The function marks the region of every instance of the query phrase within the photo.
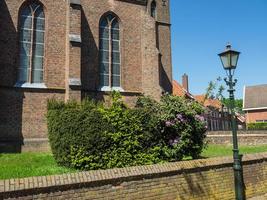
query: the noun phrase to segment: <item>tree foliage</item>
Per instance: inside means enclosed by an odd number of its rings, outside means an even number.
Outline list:
[[[48,113],[47,115],[49,138],[53,154],[57,162],[62,165],[79,169],[103,169],[128,166],[150,164],[169,161],[177,161],[186,156],[198,157],[205,145],[204,141],[206,129],[206,124],[202,115],[203,111],[201,106],[198,103],[189,101],[182,98],[169,95],[162,97],[161,101],[157,102],[150,98],[146,97],[139,98],[135,108],[128,108],[122,101],[120,94],[113,92],[112,99],[112,105],[108,107],[90,100],[85,100],[81,103],[71,102],[65,103],[52,100],[48,102]]]
[[[222,100],[224,98],[223,93],[225,91],[225,87],[223,85],[219,85],[219,84],[222,80],[221,77],[219,77],[214,81],[210,81],[208,84],[208,86],[206,90],[204,101],[203,103],[204,103],[206,99],[215,99]]]
[[[235,99],[235,103],[234,101],[235,107],[235,111],[242,114],[243,112],[244,114],[243,109],[243,99]],[[224,98],[223,97],[222,102],[226,107],[230,108],[230,99],[228,98]]]

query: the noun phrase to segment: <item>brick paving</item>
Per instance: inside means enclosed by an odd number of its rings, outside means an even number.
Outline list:
[[[267,192],[265,195],[258,196],[256,197],[250,198],[247,200],[267,200]]]

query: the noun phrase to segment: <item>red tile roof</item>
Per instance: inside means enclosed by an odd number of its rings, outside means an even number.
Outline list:
[[[174,95],[182,97],[187,97],[193,99],[194,99],[205,106],[206,107],[212,107],[217,109],[221,109],[222,104],[219,100],[215,99],[206,99],[204,103],[205,95],[196,95],[194,96],[187,92],[183,86],[177,82],[178,81],[173,80],[173,95]]]
[[[222,107],[222,103],[217,99],[209,99],[209,98],[205,100],[205,95],[195,95],[194,97],[196,101],[197,101],[202,104],[206,107],[211,107],[219,109]]]
[[[173,80],[173,95],[179,96],[183,97],[181,96],[186,96],[187,92],[177,81]]]

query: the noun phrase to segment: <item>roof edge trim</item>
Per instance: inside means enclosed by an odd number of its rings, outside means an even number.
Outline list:
[[[243,111],[247,111],[256,110],[262,110],[267,109],[267,107],[258,107],[254,108],[243,108]]]

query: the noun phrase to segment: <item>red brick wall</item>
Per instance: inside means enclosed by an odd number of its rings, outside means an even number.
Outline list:
[[[66,15],[67,12],[66,7],[66,2],[63,0],[54,1],[50,0],[44,0],[40,1],[44,4],[45,10],[46,22],[45,45],[44,74],[44,81],[47,87],[58,88],[64,88],[65,78],[66,43],[65,40],[67,34],[66,31],[66,22],[67,24]],[[16,82],[18,62],[19,61],[18,38],[18,16],[20,7],[26,1],[22,0],[2,0],[0,3],[0,40],[0,86],[6,86],[13,87]]]
[[[253,111],[246,111],[246,122],[249,123],[253,123],[257,121],[258,120],[267,120],[267,110],[255,110]]]
[[[27,138],[36,138],[34,139],[43,138],[47,138],[47,131],[46,120],[45,116],[47,111],[47,100],[53,98],[64,101],[64,90],[50,90],[28,89],[8,89],[0,88],[0,93],[0,143],[4,141],[8,143],[10,142],[15,143],[13,145],[18,145],[18,151],[20,152],[23,144],[23,140]],[[4,151],[4,150],[0,146],[0,152]]]
[[[234,181],[232,165],[233,160],[231,156],[227,158],[215,158],[202,160],[186,161],[146,166],[133,167],[118,169],[92,171],[52,176],[40,177],[35,177],[20,179],[0,180],[0,199],[19,199],[23,200],[34,199],[83,199],[94,200],[99,199],[122,200],[181,200],[185,199],[204,200],[208,199],[217,200],[230,200],[235,199],[234,188]],[[243,160],[244,178],[247,198],[259,196],[266,193],[267,189],[267,152],[260,154],[256,154],[246,155]]]
[[[169,14],[169,5],[162,7],[162,0],[157,0],[158,10],[157,20],[159,23],[156,30],[156,23],[154,19],[150,17],[148,8],[143,5],[113,0],[97,1],[99,0],[87,1],[81,1],[82,5],[81,11],[73,11],[69,17],[67,1],[61,0],[55,1],[49,0],[41,0],[45,7],[46,23],[45,56],[44,71],[45,84],[49,87],[56,88],[65,88],[65,74],[69,52],[67,41],[68,33],[80,33],[76,30],[82,27],[81,36],[83,41],[82,45],[81,70],[79,66],[76,70],[84,72],[82,76],[84,89],[93,90],[97,88],[98,81],[97,79],[98,63],[97,54],[99,42],[99,21],[101,16],[108,11],[114,12],[119,18],[121,22],[122,70],[122,86],[127,92],[134,91],[143,92],[142,82],[142,72],[149,64],[156,72],[159,68],[158,57],[158,53],[162,54],[162,64],[166,75],[171,83],[172,79]],[[1,25],[0,42],[0,77],[0,86],[8,86],[12,87],[16,81],[16,71],[18,64],[18,36],[17,32],[18,24],[18,15],[20,7],[25,0],[5,0],[1,2],[0,27]],[[144,56],[150,51],[156,62],[153,60],[147,62],[148,57]],[[145,78],[152,82],[155,90],[154,78],[151,74]],[[69,65],[80,65],[78,59]],[[156,49],[156,38],[158,43],[159,53]],[[151,42],[144,45],[142,45],[143,40]],[[150,28],[143,22],[150,23]],[[80,55],[77,51],[72,55]],[[78,25],[81,20],[81,26]],[[81,15],[81,19],[77,18]],[[156,74],[156,78],[160,75]],[[82,12],[79,14],[75,13]],[[73,72],[79,74],[78,72]]]
[[[170,40],[169,5],[162,7],[162,1],[158,0],[158,13],[157,20],[159,24],[150,16],[149,9],[142,1],[108,0],[81,0],[81,6],[70,6],[69,1],[61,0],[39,0],[44,4],[46,21],[45,46],[44,73],[44,82],[48,89],[31,89],[15,88],[19,56],[18,43],[18,19],[19,9],[25,0],[0,0],[0,7],[0,119],[1,117],[0,128],[1,137],[10,138],[42,138],[47,137],[45,117],[47,99],[54,97],[64,100],[73,99],[80,100],[84,93],[99,99],[106,99],[102,92],[98,93],[98,57],[99,35],[99,23],[101,16],[110,11],[116,14],[120,20],[121,34],[121,71],[123,94],[126,102],[133,106],[137,96],[143,93],[159,99],[162,89],[171,92],[168,82],[172,82]],[[82,87],[69,88],[69,78],[81,78]],[[74,44],[69,42],[69,34],[81,35],[82,44]]]
[[[142,33],[143,25],[142,25],[144,16],[142,15],[145,11],[145,6],[137,4],[126,3],[122,1],[103,1],[94,0],[90,1],[82,1],[83,6],[82,7],[84,14],[82,21],[83,24],[82,37],[85,41],[82,47],[82,58],[85,61],[82,63],[84,88],[88,90],[96,90],[98,86],[98,76],[94,76],[98,71],[98,59],[96,59],[96,51],[98,50],[99,42],[99,22],[102,15],[109,11],[111,11],[117,15],[120,20],[120,28],[122,65],[121,64],[122,88],[128,92],[143,92],[142,85],[142,59],[141,55],[142,51],[142,47],[141,40],[143,36]],[[156,49],[155,42],[155,37],[154,39],[154,43],[150,44]],[[155,31],[154,20],[151,20],[152,25]],[[148,37],[154,37],[153,31]],[[151,74],[149,80],[153,79]],[[146,18],[148,15],[146,12]],[[152,49],[153,47],[147,47]]]

